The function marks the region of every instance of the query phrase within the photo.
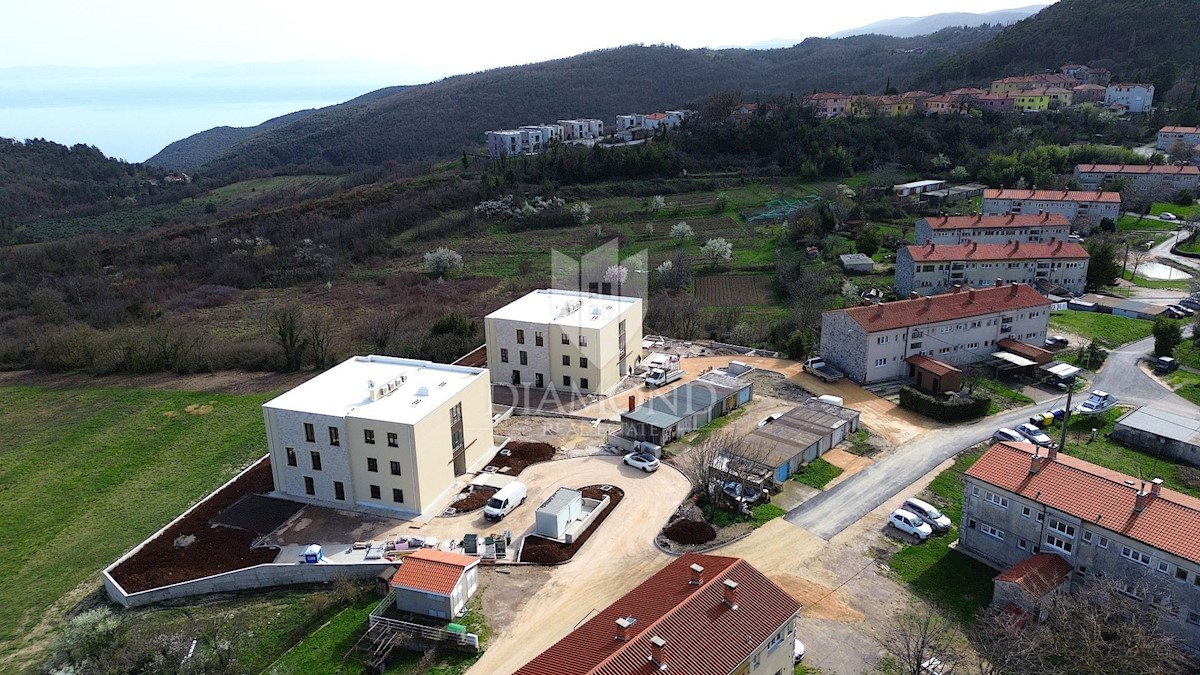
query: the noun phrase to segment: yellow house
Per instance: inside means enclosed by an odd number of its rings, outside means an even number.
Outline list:
[[[440,364],[424,361],[374,355],[353,357],[266,403],[263,408],[275,490],[291,499],[343,509],[367,511],[410,518],[429,513],[454,486],[456,476],[485,467],[497,450],[492,432],[491,387],[486,369]]]
[[[1028,110],[1041,111],[1055,109],[1071,104],[1072,91],[1060,88],[1051,87],[1032,89],[1020,90],[1010,95],[1014,100],[1014,110]]]

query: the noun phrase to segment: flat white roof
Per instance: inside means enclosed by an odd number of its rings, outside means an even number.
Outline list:
[[[406,424],[415,423],[459,393],[478,377],[487,378],[487,369],[440,364],[419,360],[373,355],[369,356],[354,356],[266,403],[263,407],[325,415],[350,417]],[[373,401],[371,393],[372,388],[388,392]]]
[[[638,298],[596,294],[556,289],[538,289],[489,314],[485,318],[551,325],[600,327],[615,319],[623,312],[642,301]]]
[[[917,181],[894,185],[893,188],[896,189],[920,187],[939,184],[945,184],[947,181],[930,179],[931,180],[923,180]]]

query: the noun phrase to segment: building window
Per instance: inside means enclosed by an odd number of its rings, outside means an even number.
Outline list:
[[[1055,518],[1051,518],[1047,527],[1074,539],[1076,531],[1075,526],[1060,521]]]
[[[544,346],[544,338],[543,333],[539,331],[535,331],[535,346]]]
[[[580,378],[580,388],[584,390],[590,389],[589,382],[588,378]]]
[[[330,426],[329,429],[329,439],[330,445],[335,446],[340,446],[340,440],[339,431],[337,427]]]
[[[398,447],[398,437],[397,433],[393,432],[387,432],[387,443],[389,447]]]
[[[345,497],[344,484],[340,481],[334,481],[335,500],[345,501]]]
[[[571,377],[569,376],[563,376],[563,386],[566,387],[570,387],[571,385]]]
[[[570,344],[569,337],[566,333],[562,333],[561,336],[561,344],[568,345]]]
[[[1170,572],[1170,566],[1168,562],[1164,561],[1159,561],[1157,564],[1157,569],[1160,573],[1167,574]]]
[[[380,486],[376,485],[369,485],[370,497],[377,500],[381,498],[381,493]]]
[[[1108,538],[1104,536],[1100,536],[1097,544],[1098,548],[1104,549],[1108,549]]]
[[[1045,545],[1069,554],[1072,552],[1073,546],[1072,542],[1066,540],[1052,533],[1048,533],[1045,541]]]
[[[980,490],[978,486],[972,486],[972,495],[978,497],[980,494]]]
[[[991,502],[1003,508],[1007,509],[1009,505],[1009,501],[1008,498],[990,491],[985,491],[984,497],[986,501]]]
[[[524,344],[525,342],[524,330],[518,329],[516,331],[516,342],[519,344]]]
[[[378,472],[378,463],[376,458],[368,457],[367,460],[367,470],[370,472]]]
[[[315,471],[320,471],[322,467],[320,453],[317,451],[311,451],[310,454],[312,469]]]
[[[579,363],[579,367],[583,369],[589,368],[588,367],[588,361],[587,357],[580,357]]]
[[[298,465],[296,452],[294,448],[288,447],[286,450],[287,465],[290,466],[295,467]]]
[[[315,426],[311,423],[304,423],[304,430],[306,442],[315,442]]]
[[[562,365],[565,366],[570,366],[571,364],[570,356],[565,354],[563,355],[562,356]]]
[[[1023,506],[1022,508],[1022,512],[1021,514],[1023,518],[1029,518],[1031,514],[1031,510],[1028,506]]]
[[[508,363],[509,361],[508,348],[500,348],[500,359],[502,363]]]
[[[1179,580],[1186,581],[1188,577],[1188,573],[1186,569],[1181,567],[1177,566],[1175,572],[1175,578]]]
[[[1150,562],[1150,555],[1127,546],[1121,546],[1121,556],[1141,565],[1148,566]]]
[[[401,465],[399,461],[392,460],[390,463],[390,471],[391,475],[398,476],[402,476]]]
[[[587,341],[586,336],[582,335],[578,335],[578,347],[587,347]]]
[[[375,444],[375,433],[373,430],[365,429],[364,432],[364,442],[367,444]]]
[[[1087,544],[1091,544],[1093,539],[1093,533],[1085,531],[1082,536],[1083,543]]]
[[[519,352],[519,361],[520,365],[528,365],[528,355],[526,351],[523,350]]]
[[[308,476],[304,476],[305,493],[308,495],[315,495],[315,483],[313,478]]]
[[[980,523],[979,529],[982,533],[1002,541],[1004,540],[1004,532],[1001,530],[991,525],[984,523]]]
[[[398,488],[392,488],[392,496],[393,502],[399,503],[403,503],[404,499],[403,490]]]
[[[1019,549],[1023,551],[1027,549],[1027,541],[1023,539],[1019,539],[1017,545]]]
[[[1200,625],[1200,613],[1189,611],[1187,617],[1187,622],[1194,625]]]
[[[462,403],[460,402],[450,408],[450,418],[452,423],[460,422],[462,419]]]
[[[886,357],[882,358],[876,359],[875,363],[875,367],[882,367],[886,365],[887,363],[887,358]]]

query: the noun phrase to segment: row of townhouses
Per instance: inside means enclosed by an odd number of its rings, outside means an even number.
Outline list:
[[[1048,213],[1061,215],[1074,225],[1090,227],[1098,224],[1102,218],[1109,218],[1115,222],[1119,217],[1121,208],[1121,197],[1118,192],[1093,190],[987,189],[983,194],[981,212],[983,216],[1044,214]]]
[[[1182,190],[1195,191],[1200,185],[1200,167],[1193,165],[1143,165],[1121,164],[1080,164],[1075,167],[1074,177],[1084,189],[1092,190],[1121,181],[1134,191],[1150,196],[1170,197]]]
[[[1169,151],[1178,143],[1185,148],[1194,149],[1200,147],[1200,126],[1179,126],[1173,125],[1163,127],[1157,134],[1156,149],[1163,151]]]
[[[525,125],[515,129],[493,130],[486,132],[486,140],[489,156],[493,158],[524,154],[537,154],[545,151],[552,142],[594,141],[606,135],[603,120],[591,118],[558,120],[555,124]],[[661,129],[675,129],[695,111],[683,110],[668,110],[668,111],[643,114],[618,115],[613,134],[630,136],[637,131],[655,131]]]
[[[1200,500],[1162,487],[1162,481],[1137,479],[1052,450],[1040,450],[1029,443],[1003,443],[992,446],[966,473],[958,550],[1001,569],[1010,568],[996,579],[995,603],[1016,605],[1036,616],[1039,596],[1102,578],[1116,583],[1117,589],[1160,613],[1160,626],[1194,649],[1200,649],[1200,513]],[[1020,583],[1031,575],[1043,577],[1038,584]],[[1024,588],[1021,592],[1007,588],[1009,580]]]
[[[1023,242],[1016,240],[1005,243],[985,243],[970,241],[958,244],[937,244],[931,241],[923,245],[908,245],[897,250],[895,273],[895,290],[898,295],[908,295],[914,292],[920,295],[944,293],[956,287],[982,287],[1007,283],[1029,284],[1048,291],[1055,290],[1078,295],[1084,292],[1089,255],[1079,243],[1052,239],[1046,242]]]
[[[919,219],[915,226],[916,241],[937,244],[957,244],[967,242],[980,243],[1039,242],[1057,240],[1067,240],[1070,234],[1071,223],[1063,215],[1047,211],[1040,214],[1023,214],[950,216],[946,215]]]

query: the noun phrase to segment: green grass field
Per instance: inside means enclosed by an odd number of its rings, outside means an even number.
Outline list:
[[[1145,338],[1151,334],[1152,322],[1103,313],[1064,310],[1050,313],[1050,332],[1061,331],[1074,333],[1091,339],[1103,346],[1110,348]]]
[[[793,476],[793,480],[817,489],[822,489],[831,481],[843,473],[843,469],[832,464],[821,458],[817,458]]]
[[[1121,215],[1117,222],[1117,230],[1125,232],[1140,231],[1166,231],[1175,229],[1175,223],[1151,218],[1145,218],[1139,219],[1135,216],[1125,215]]]
[[[1183,206],[1169,202],[1155,202],[1151,208],[1151,214],[1156,216],[1164,212],[1168,212],[1182,219],[1187,219],[1196,215],[1200,215],[1200,203],[1194,203],[1191,205]]]
[[[70,608],[73,602],[46,613],[59,599],[77,589],[93,590],[98,582],[98,571],[266,452],[265,437],[260,408],[268,395],[243,396],[123,389],[0,387],[0,426],[9,430],[0,467],[0,579],[0,659],[47,636],[36,630],[44,617],[52,627],[60,623],[56,613]]]
[[[963,624],[971,623],[992,598],[992,578],[998,573],[988,566],[950,548],[950,544],[956,542],[963,501],[963,474],[981,457],[982,449],[959,456],[952,467],[937,476],[928,486],[926,498],[952,520],[953,525],[948,533],[932,537],[924,543],[905,546],[890,558],[889,565],[899,579],[908,584],[918,596],[950,612]]]
[[[1181,290],[1189,290],[1191,283],[1191,279],[1174,279],[1168,280],[1152,279],[1148,279],[1139,275],[1135,277],[1132,269],[1125,271],[1123,278],[1138,286],[1146,288]]]

